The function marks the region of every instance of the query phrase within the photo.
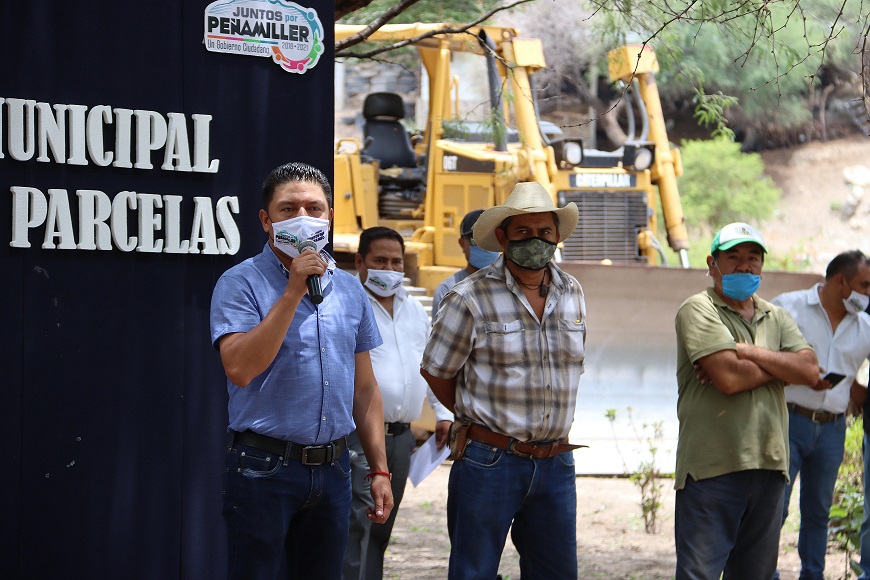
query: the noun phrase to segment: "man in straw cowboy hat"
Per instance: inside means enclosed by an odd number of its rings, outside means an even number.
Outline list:
[[[509,527],[519,555],[522,578],[577,578],[575,469],[572,450],[579,446],[566,442],[573,419],[579,380],[584,369],[585,303],[580,283],[551,262],[557,243],[572,234],[579,217],[574,202],[558,210],[547,191],[538,183],[518,183],[503,204],[484,211],[472,230],[475,243],[485,250],[504,252],[495,262],[456,284],[443,300],[421,363],[421,372],[438,398],[457,417],[451,430],[451,449],[454,460],[449,479],[448,527],[451,544],[449,579],[495,578]]]

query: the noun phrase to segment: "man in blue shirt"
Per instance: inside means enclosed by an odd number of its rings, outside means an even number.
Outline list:
[[[434,323],[441,302],[446,295],[455,285],[480,269],[492,264],[498,257],[500,253],[482,249],[476,244],[473,237],[473,227],[484,210],[480,209],[467,212],[460,224],[460,237],[458,241],[459,245],[462,250],[467,262],[466,267],[456,272],[440,283],[433,294],[431,309],[431,318]]]
[[[228,530],[228,578],[340,578],[342,561],[347,544],[351,499],[350,461],[345,438],[355,427],[369,462],[373,508],[368,518],[382,524],[389,517],[393,501],[384,447],[383,404],[368,353],[382,342],[366,293],[354,277],[336,268],[334,261],[324,250],[333,213],[330,184],[319,170],[299,162],[276,167],[263,184],[263,207],[258,214],[268,241],[262,252],[225,272],[215,287],[211,308],[211,333],[227,376],[230,445],[228,450],[224,512]],[[323,301],[308,295],[308,276],[320,277]]]

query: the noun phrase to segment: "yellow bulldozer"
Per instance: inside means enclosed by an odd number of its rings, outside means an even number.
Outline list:
[[[377,225],[391,226],[406,236],[406,274],[429,292],[466,262],[457,243],[461,219],[468,211],[500,204],[518,181],[538,181],[550,192],[559,207],[572,200],[581,210],[576,232],[561,244],[561,267],[578,278],[584,289],[589,317],[587,362],[571,437],[590,445],[577,460],[577,473],[612,474],[628,469],[619,459],[644,453],[639,441],[616,436],[603,411],[632,407],[637,424],[663,424],[662,471],[672,471],[673,451],[677,437],[674,316],[682,300],[709,284],[703,270],[688,269],[687,236],[676,179],[682,172],[680,154],[668,141],[655,76],[659,65],[652,48],[626,45],[608,53],[609,79],[624,88],[628,140],[614,151],[598,151],[560,134],[558,128],[540,121],[532,75],[546,66],[540,39],[522,38],[514,28],[482,25],[460,33],[437,33],[445,24],[385,25],[368,39],[374,42],[408,42],[416,48],[425,71],[423,89],[429,107],[420,131],[412,134],[400,123],[405,113],[401,96],[385,93],[369,94],[363,104],[364,138],[336,141],[334,247],[338,259],[356,252],[360,230]],[[780,292],[808,287],[820,278],[816,275],[766,272],[760,294],[768,300]],[[657,239],[659,207],[668,243],[683,268],[661,268],[666,253]],[[484,81],[489,91],[482,106],[469,105],[461,89]],[[361,31],[363,27],[336,25],[337,41]],[[426,409],[416,426],[431,430],[435,420]],[[470,67],[479,61],[479,73]]]
[[[564,137],[558,127],[540,121],[532,74],[546,66],[541,40],[520,37],[516,29],[500,26],[479,26],[460,33],[438,33],[446,24],[386,25],[370,36],[368,41],[388,43],[412,41],[426,72],[429,105],[424,128],[412,136],[402,124],[405,106],[400,96],[391,92],[368,94],[363,105],[363,141],[342,138],[336,141],[334,249],[337,255],[355,253],[360,230],[377,225],[392,227],[407,237],[406,271],[413,283],[431,292],[442,280],[466,264],[458,243],[460,220],[467,212],[500,204],[519,180],[541,182],[559,206],[572,201],[580,208],[580,223],[572,236],[561,244],[561,259],[619,264],[658,264],[665,252],[656,238],[659,203],[669,245],[687,268],[687,235],[675,177],[683,173],[679,152],[669,144],[654,76],[659,69],[654,51],[648,47],[626,45],[608,54],[610,79],[623,85],[628,108],[639,121],[627,132],[628,140],[613,152],[585,148],[579,140]],[[478,117],[461,110],[459,85],[486,80],[487,101],[473,108]],[[361,32],[363,26],[335,25],[336,41]],[[451,71],[458,57],[463,56],[463,78]]]

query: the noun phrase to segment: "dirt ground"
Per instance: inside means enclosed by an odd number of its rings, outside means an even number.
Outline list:
[[[639,490],[626,478],[577,477],[577,546],[580,579],[645,580],[673,579],[675,566],[673,505],[674,501],[673,480],[664,480],[663,508],[660,513],[660,533],[646,534],[641,516]],[[416,488],[408,484],[385,558],[384,577],[392,579],[439,580],[446,578],[450,547],[446,525],[447,486],[450,464],[447,460]],[[782,533],[779,566],[782,580],[797,580],[800,568],[797,546],[799,519],[793,512],[787,520]],[[499,569],[502,578],[516,580],[520,578],[517,553],[508,538]],[[830,580],[846,578],[846,555],[829,547],[825,577]]]
[[[791,256],[796,263],[805,263],[807,271],[822,273],[830,259],[842,251],[857,248],[870,253],[870,138],[857,135],[847,139],[811,143],[799,147],[762,152],[766,171],[783,191],[781,202],[775,217],[759,227],[773,253],[782,256]],[[846,174],[864,180],[863,196],[859,197],[861,191],[847,184]],[[843,212],[852,205],[856,205],[853,212]]]

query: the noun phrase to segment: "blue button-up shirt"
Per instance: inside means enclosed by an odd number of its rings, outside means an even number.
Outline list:
[[[247,430],[299,444],[323,444],[346,435],[355,428],[352,416],[354,385],[354,356],[383,344],[365,290],[357,279],[348,273],[332,268],[325,274],[331,278],[323,283],[324,301],[316,307],[306,295],[300,303],[273,363],[246,387],[240,387],[227,380],[229,399],[229,428],[239,432]],[[272,249],[266,244],[262,253],[246,260],[223,274],[216,284],[211,303],[211,337],[216,348],[220,338],[231,333],[250,331],[263,320],[286,287],[288,279]]]

